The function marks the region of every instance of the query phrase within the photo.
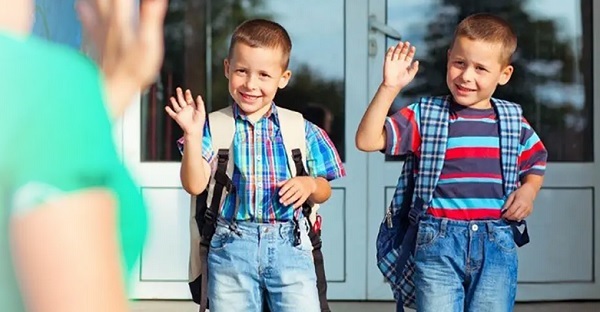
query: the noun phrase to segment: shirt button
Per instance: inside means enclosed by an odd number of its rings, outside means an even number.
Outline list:
[[[471,227],[472,231],[476,232],[477,230],[478,232],[478,225],[477,224],[473,224]]]
[[[261,159],[261,156],[260,155],[256,155],[255,159],[258,161],[262,160]]]
[[[261,133],[261,130],[257,130],[254,132],[258,135],[262,134]]]

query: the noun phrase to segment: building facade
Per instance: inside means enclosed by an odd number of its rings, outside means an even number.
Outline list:
[[[264,17],[276,20],[289,30],[293,43],[290,66],[293,73],[291,84],[275,98],[277,104],[300,111],[327,131],[338,149],[349,176],[333,183],[333,196],[320,210],[323,216],[323,248],[331,300],[390,300],[392,295],[376,266],[375,243],[378,228],[393,193],[402,162],[377,153],[365,154],[354,148],[354,133],[368,103],[382,79],[383,56],[387,47],[400,40],[409,41],[418,48],[416,57],[421,63],[417,79],[396,99],[390,114],[422,95],[445,94],[445,58],[455,25],[468,14],[485,11],[501,15],[512,24],[519,37],[519,47],[514,60],[515,72],[509,84],[497,90],[495,96],[521,103],[527,118],[545,143],[549,153],[546,182],[536,201],[533,215],[529,218],[531,243],[519,251],[520,259],[518,300],[600,299],[600,205],[595,199],[595,189],[600,186],[600,163],[594,156],[600,154],[600,105],[600,81],[592,78],[600,72],[600,60],[593,57],[600,48],[600,23],[593,23],[593,17],[600,19],[600,5],[593,5],[592,0],[479,0],[364,0],[296,1],[256,0],[171,0],[165,30],[166,59],[156,84],[142,94],[114,129],[120,151],[133,170],[150,205],[151,231],[135,280],[133,296],[137,298],[168,299],[189,299],[187,283],[189,196],[181,188],[179,178],[179,156],[175,141],[182,133],[164,112],[164,107],[177,86],[191,89],[206,100],[208,111],[228,105],[229,98],[222,65],[233,28],[246,18]],[[77,27],[71,28],[66,40],[55,37],[49,27],[40,27],[40,10],[37,15],[36,33],[77,47],[82,41]],[[46,12],[46,22],[59,13]],[[43,10],[44,0],[38,0],[38,7]],[[63,29],[67,19],[56,26]]]

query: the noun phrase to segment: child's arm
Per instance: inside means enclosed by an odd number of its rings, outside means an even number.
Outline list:
[[[305,121],[306,144],[307,148],[306,155],[306,167],[309,176],[296,177],[279,183],[280,191],[280,202],[287,206],[294,203],[294,208],[299,208],[308,199],[315,203],[319,204],[328,200],[331,195],[331,187],[329,181],[345,176],[345,169],[336,149],[325,131],[310,122]]]
[[[189,193],[196,196],[205,190],[210,178],[211,168],[209,164],[213,158],[213,154],[210,145],[210,136],[207,125],[205,124],[206,116],[203,100],[199,95],[196,103],[193,99],[190,91],[186,89],[185,98],[181,89],[177,87],[177,100],[172,96],[170,100],[173,108],[166,106],[166,111],[180,126],[184,132],[184,135],[178,142],[183,155],[181,164],[180,175],[183,188]]]
[[[533,207],[533,203],[543,183],[547,157],[547,150],[538,136],[524,118],[522,125],[519,159],[519,173],[521,185],[516,191],[510,194],[503,208],[503,217],[510,220],[515,220],[519,221],[524,219],[531,214]]]
[[[312,202],[318,204],[323,203],[329,199],[331,195],[331,187],[329,181],[322,177],[315,177],[317,178],[312,178],[315,182],[315,189],[308,198]]]
[[[383,150],[386,146],[387,140],[384,125],[387,114],[395,98],[400,91],[404,87],[413,80],[418,70],[418,61],[413,62],[413,58],[415,53],[415,48],[410,46],[408,42],[404,43],[400,42],[396,47],[390,47],[387,52],[384,63],[383,76],[383,81],[377,91],[360,123],[355,136],[355,144],[359,150],[370,152]]]
[[[206,188],[210,178],[211,168],[208,161],[203,156],[203,151],[202,144],[198,144],[203,141],[203,135],[184,134],[183,138],[180,141],[183,152],[180,171],[180,178],[184,189],[189,193],[193,195],[197,195],[203,192]]]

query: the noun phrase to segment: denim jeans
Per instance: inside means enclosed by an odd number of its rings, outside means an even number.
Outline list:
[[[312,245],[308,235],[308,225],[305,219],[300,219],[299,224],[301,232],[299,245],[294,247],[294,222],[270,224],[238,222],[236,231],[231,230],[228,223],[219,221],[215,234],[212,239],[208,257],[208,289],[209,307],[211,312],[263,311],[263,304],[268,304],[271,312],[320,312],[320,306],[316,282],[316,276],[312,253]],[[263,303],[263,298],[268,301]]]
[[[464,311],[475,312],[504,312],[513,310],[517,285],[517,248],[514,242],[511,228],[504,220],[468,221],[459,221],[425,216],[420,222],[417,237],[415,256],[415,272],[414,279],[416,290],[417,312],[460,312]]]

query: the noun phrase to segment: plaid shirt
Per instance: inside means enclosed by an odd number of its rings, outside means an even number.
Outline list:
[[[291,178],[288,165],[288,160],[279,127],[279,121],[276,107],[273,103],[271,108],[264,117],[253,123],[242,113],[237,105],[233,105],[233,114],[235,118],[235,132],[233,146],[234,171],[232,180],[236,188],[236,193],[228,195],[221,208],[221,216],[228,220],[247,221],[265,223],[292,220],[294,211],[291,206],[285,206],[279,202],[277,183]],[[305,126],[307,153],[307,170],[312,177],[322,177],[330,181],[345,176],[345,171],[340,158],[333,144],[325,132],[314,124],[306,121]],[[207,121],[205,125],[202,146],[203,158],[214,168],[216,159],[211,142],[211,135]],[[238,214],[234,217],[235,203],[239,200]],[[178,141],[179,148],[183,153],[183,138]]]

